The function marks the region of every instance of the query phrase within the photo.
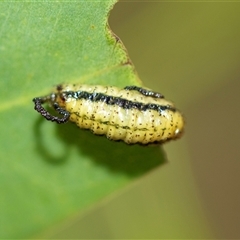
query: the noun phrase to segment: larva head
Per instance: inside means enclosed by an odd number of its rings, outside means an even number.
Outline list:
[[[57,102],[60,107],[64,107],[65,103],[64,105],[65,101],[65,98],[62,93],[63,89],[63,86],[61,85],[57,85],[54,90],[54,93],[53,93],[55,97],[54,102]]]
[[[53,92],[50,96],[52,96],[49,101],[51,105],[54,105],[56,102],[60,107],[65,108],[66,104],[66,101],[71,98],[69,98],[69,95],[71,95],[71,91],[65,87],[65,85],[60,84],[56,86]]]

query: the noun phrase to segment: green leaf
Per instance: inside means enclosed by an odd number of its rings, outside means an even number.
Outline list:
[[[123,143],[112,142],[103,137],[95,136],[90,132],[79,129],[73,124],[58,125],[44,120],[33,108],[32,98],[49,93],[54,85],[65,82],[74,82],[92,84],[123,86],[130,85],[141,85],[138,77],[121,42],[108,28],[107,19],[110,10],[116,1],[115,0],[95,1],[34,1],[0,2],[0,99],[1,145],[0,158],[1,162],[0,173],[0,187],[1,191],[0,210],[0,238],[25,238],[39,233],[70,216],[93,206],[102,199],[158,165],[164,162],[163,152],[159,146],[152,147],[130,146]]]

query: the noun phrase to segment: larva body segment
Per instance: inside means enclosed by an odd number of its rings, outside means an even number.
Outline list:
[[[53,93],[46,97],[40,98],[35,98],[35,106],[49,101],[55,108],[59,107],[60,109],[69,113],[69,120],[76,123],[81,128],[90,129],[94,133],[98,135],[105,135],[112,140],[122,140],[129,144],[139,143],[144,144],[159,142],[164,142],[168,140],[177,138],[182,134],[184,123],[183,118],[180,112],[176,110],[172,103],[164,99],[162,95],[153,91],[134,86],[129,86],[122,89],[110,86],[106,87],[102,86],[80,85],[70,84],[57,85]]]

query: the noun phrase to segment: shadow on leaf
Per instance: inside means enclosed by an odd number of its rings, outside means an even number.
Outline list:
[[[61,156],[55,156],[49,151],[44,142],[43,133],[40,127],[43,119],[39,118],[35,125],[35,131],[37,142],[36,141],[38,151],[46,161],[52,164],[62,164],[67,161],[70,149],[75,146],[79,152],[79,160],[81,160],[81,155],[87,156],[96,164],[103,165],[110,170],[116,172],[123,172],[126,174],[134,176],[140,175],[166,162],[166,158],[160,145],[147,146],[137,145],[129,145],[122,142],[109,141],[106,137],[94,135],[91,131],[78,128],[75,124],[68,123],[66,124],[56,125],[56,133],[60,139],[64,142],[65,149],[61,150],[62,154]]]

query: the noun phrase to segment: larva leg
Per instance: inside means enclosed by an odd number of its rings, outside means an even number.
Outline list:
[[[34,109],[38,112],[46,119],[50,121],[59,123],[59,124],[67,122],[70,116],[70,113],[67,111],[59,107],[60,106],[56,103],[53,104],[54,109],[61,115],[63,115],[63,117],[61,118],[51,115],[48,111],[43,108],[42,105],[45,101],[46,103],[46,98],[34,98],[33,101],[35,104],[35,105]]]
[[[163,98],[165,97],[161,94],[156,92],[154,92],[150,90],[135,86],[127,86],[123,89],[128,90],[135,90],[139,92],[140,93],[145,96],[149,96],[155,98]]]

